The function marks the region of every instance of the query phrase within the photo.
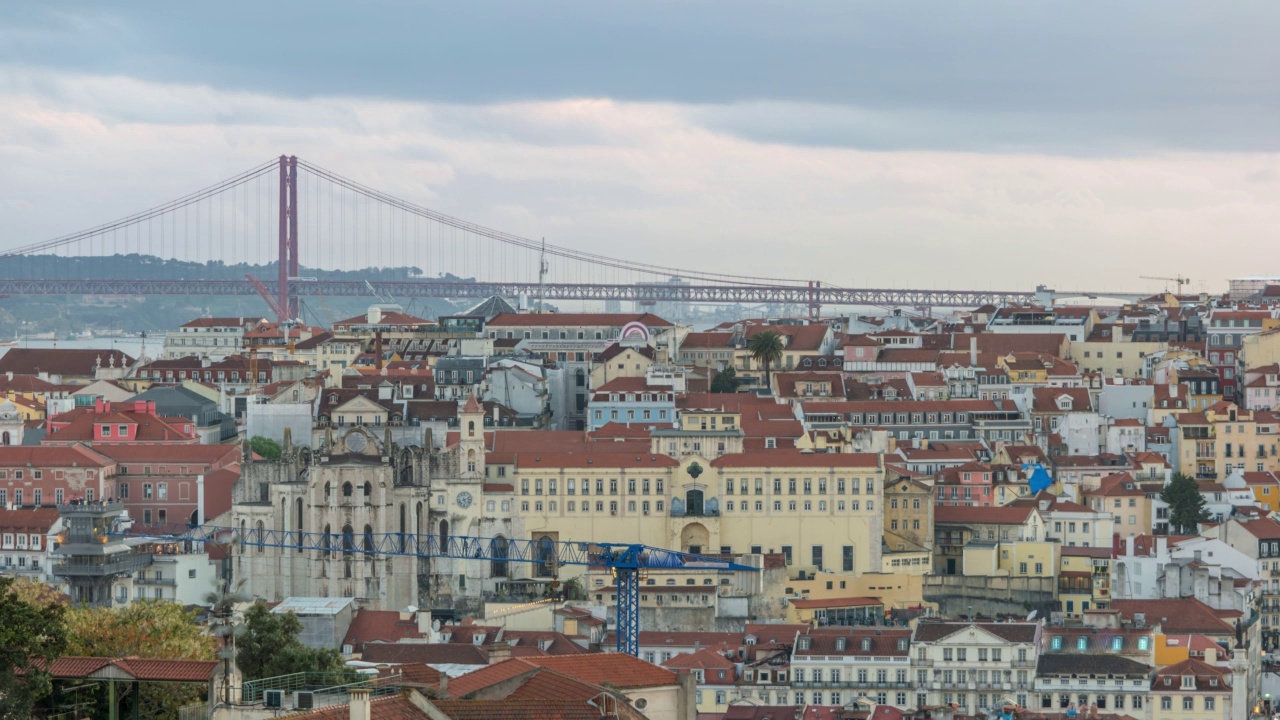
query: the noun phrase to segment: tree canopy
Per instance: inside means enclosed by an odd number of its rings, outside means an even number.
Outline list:
[[[209,636],[196,621],[195,613],[174,602],[162,600],[138,600],[122,607],[96,607],[78,606],[67,610],[66,625],[69,636],[66,654],[102,657],[124,657],[133,656],[156,659],[215,660],[217,641]],[[140,711],[144,717],[177,717],[179,707],[198,700],[205,688],[200,684],[145,684],[140,687]],[[106,703],[105,688],[99,688],[97,702]],[[122,703],[131,690],[127,688],[121,698]]]
[[[65,654],[67,634],[63,619],[65,608],[60,602],[41,602],[32,598],[27,588],[18,587],[27,583],[10,578],[0,578],[0,720],[17,720],[30,717],[33,703],[52,689],[49,675],[40,669],[39,662],[51,660]]]
[[[297,639],[303,627],[294,613],[272,613],[263,602],[254,604],[245,614],[243,630],[237,640],[236,662],[246,681],[301,672],[344,672],[345,666],[344,659],[338,650],[329,648],[319,649],[307,647]]]
[[[1170,506],[1170,529],[1175,532],[1190,534],[1198,534],[1200,524],[1209,520],[1211,516],[1207,508],[1207,503],[1195,479],[1189,476],[1179,473],[1174,475],[1161,492],[1160,499]]]
[[[771,372],[772,366],[781,361],[785,347],[785,341],[781,333],[774,330],[764,330],[751,337],[748,347],[752,357],[763,366],[765,373],[766,386],[771,388]]]
[[[732,393],[736,392],[740,383],[736,375],[735,370],[731,365],[715,374],[710,387],[711,393]]]
[[[283,452],[279,443],[272,439],[262,436],[255,436],[250,439],[250,446],[253,452],[266,459],[271,460],[276,460],[280,458]]]

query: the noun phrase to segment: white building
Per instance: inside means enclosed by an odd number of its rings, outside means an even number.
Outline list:
[[[838,706],[862,697],[879,705],[891,705],[901,710],[916,707],[916,702],[910,657],[911,631],[906,629],[867,627],[826,627],[811,629],[797,636],[792,656],[792,687],[798,704],[829,705]]]
[[[1114,600],[1173,599],[1191,596],[1211,607],[1222,610],[1244,610],[1253,592],[1254,583],[1260,576],[1257,562],[1244,553],[1217,539],[1198,537],[1170,544],[1168,538],[1159,536],[1130,537],[1125,540],[1124,550],[1113,561],[1111,591]]]
[[[208,356],[215,359],[240,353],[246,331],[268,320],[261,317],[218,318],[211,317],[196,319],[184,324],[175,332],[165,333],[162,359],[172,359],[193,356]]]
[[[168,600],[184,605],[208,605],[207,596],[218,589],[217,562],[202,550],[191,552],[186,551],[182,543],[154,543],[145,545],[141,550],[152,554],[152,565],[133,574],[132,595],[128,600]]]
[[[955,704],[957,714],[974,715],[983,710],[1011,703],[1027,708],[1030,704],[1042,628],[1039,622],[980,623],[922,620],[915,629],[911,649],[911,664],[915,671],[916,696],[912,703],[918,708]]]
[[[57,535],[62,529],[62,522],[55,507],[35,508],[0,509],[0,574],[39,580],[50,580],[49,570],[52,566],[52,551]]]

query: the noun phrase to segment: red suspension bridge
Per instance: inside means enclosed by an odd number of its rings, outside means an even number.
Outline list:
[[[1043,303],[1058,297],[1085,296],[1132,299],[1149,293],[1030,290],[966,290],[850,288],[815,280],[726,274],[633,261],[542,242],[467,222],[372,188],[292,156],[282,156],[212,186],[128,217],[50,240],[0,251],[0,295],[155,295],[262,296],[283,319],[298,317],[301,296],[483,299],[494,295],[576,301],[629,301],[641,304],[672,303],[800,305],[816,316],[821,306],[977,307],[984,304]],[[177,279],[113,276],[95,259],[119,255],[189,262],[190,274]],[[228,276],[218,268],[239,262],[274,273],[272,279]],[[419,268],[447,269],[432,279]],[[392,268],[411,268],[395,278]]]

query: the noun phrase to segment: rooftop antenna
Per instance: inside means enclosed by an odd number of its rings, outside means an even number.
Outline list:
[[[541,246],[539,264],[538,295],[538,314],[543,314],[544,286],[544,278],[547,273],[549,268],[545,256],[545,247],[546,249],[545,236],[541,241]]]

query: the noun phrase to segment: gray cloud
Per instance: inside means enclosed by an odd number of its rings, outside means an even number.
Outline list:
[[[765,141],[875,149],[931,149],[1091,154],[1144,153],[1159,149],[1274,150],[1280,147],[1274,121],[1280,100],[1274,69],[1280,66],[1280,6],[1270,1],[1203,3],[1186,0],[1099,2],[886,3],[820,0],[804,3],[669,1],[622,3],[569,2],[343,2],[333,1],[174,3],[156,0],[112,5],[83,1],[56,4],[8,3],[0,7],[0,62],[192,84],[290,97],[349,96],[450,104],[477,104],[593,97],[706,106],[704,122],[727,132]],[[770,112],[778,106],[818,107],[805,119]]]

